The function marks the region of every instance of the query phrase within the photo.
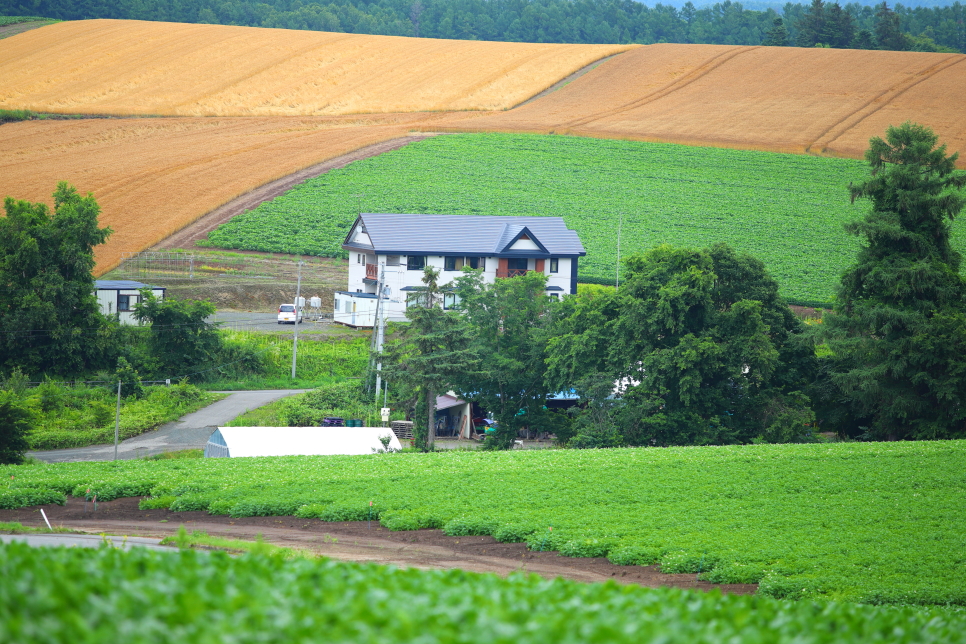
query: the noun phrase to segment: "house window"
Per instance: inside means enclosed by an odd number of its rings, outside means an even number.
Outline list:
[[[552,300],[559,301],[559,294],[557,293],[550,293],[549,296]]]
[[[559,258],[550,258],[549,263],[549,273],[558,273],[559,269]]]
[[[444,309],[453,309],[458,308],[460,302],[460,298],[456,293],[452,292],[444,293],[443,303],[444,305]]]
[[[366,265],[366,257],[364,254],[360,254],[361,262],[362,265]]]
[[[466,265],[473,269],[485,269],[485,257],[466,257]]]
[[[117,297],[117,308],[118,312],[126,312],[134,310],[134,306],[140,302],[140,295],[119,295]]]
[[[407,256],[407,270],[423,270],[425,267],[426,256]]]
[[[398,266],[400,262],[400,255],[386,255],[386,266]]]
[[[448,271],[452,271],[461,270],[464,265],[464,258],[461,256],[444,256],[444,270]]]
[[[513,270],[521,270],[525,271],[528,267],[528,260],[525,258],[509,258],[507,261],[507,265],[508,269]]]

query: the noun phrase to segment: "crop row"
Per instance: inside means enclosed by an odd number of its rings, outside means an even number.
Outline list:
[[[776,153],[558,136],[494,134],[462,134],[435,137],[322,175],[228,222],[208,237],[214,246],[311,255],[344,256],[340,245],[360,206],[364,212],[560,216],[577,231],[589,254],[579,264],[582,280],[614,280],[617,231],[621,227],[621,256],[642,251],[661,243],[695,246],[726,242],[763,260],[790,300],[823,302],[832,299],[840,272],[854,259],[858,242],[843,231],[843,223],[861,218],[868,204],[850,204],[847,185],[868,175],[867,166],[860,161]]]
[[[823,597],[876,603],[965,604],[966,520],[960,503],[966,488],[962,473],[966,442],[818,444],[581,451],[562,450],[492,453],[389,454],[360,457],[304,457],[157,462],[78,463],[0,468],[0,507],[27,506],[36,495],[82,495],[89,488],[102,499],[148,495],[145,506],[240,516],[294,515],[331,521],[366,520],[370,509],[388,529],[443,528],[448,534],[491,534],[500,541],[525,541],[532,549],[555,550],[571,556],[607,556],[619,564],[661,564],[665,571],[698,573],[718,583],[760,583],[761,593],[781,598]]]
[[[724,642],[869,643],[954,643],[966,641],[966,620],[961,613],[942,609],[882,607],[831,603],[785,602],[763,597],[701,594],[675,589],[648,589],[607,584],[587,584],[520,575],[503,578],[454,570],[404,570],[372,565],[267,556],[232,557],[221,553],[187,551],[164,553],[140,550],[33,549],[21,544],[0,545],[0,565],[6,582],[0,586],[0,642],[114,642],[292,642],[296,641],[513,643],[550,642],[656,642],[697,644]]]

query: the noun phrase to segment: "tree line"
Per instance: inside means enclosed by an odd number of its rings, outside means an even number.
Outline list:
[[[959,1],[945,7],[865,6],[854,2],[843,5],[815,0],[810,4],[786,3],[780,14],[772,9],[757,12],[730,0],[698,8],[690,1],[680,8],[659,4],[650,6],[631,0],[282,0],[119,0],[107,4],[99,0],[0,0],[0,15],[35,15],[66,20],[105,18],[183,22],[437,38],[521,42],[576,43],[682,43],[791,46],[932,51],[966,51],[966,9]]]
[[[834,306],[817,324],[806,324],[792,313],[761,261],[721,244],[702,249],[662,246],[625,258],[619,289],[597,286],[557,303],[545,295],[545,277],[538,272],[485,284],[479,272],[466,269],[455,285],[460,311],[443,310],[434,268],[425,271],[422,305],[409,307],[410,322],[384,356],[387,377],[398,394],[412,399],[418,443],[431,449],[435,395],[448,389],[491,412],[498,428],[485,443],[492,448],[509,448],[521,428],[550,432],[569,447],[651,446],[818,441],[823,431],[858,440],[966,438],[966,280],[960,273],[962,257],[951,245],[951,223],[965,205],[966,173],[955,170],[956,154],[949,155],[929,128],[907,122],[872,140],[865,157],[870,164],[869,180],[848,187],[852,199],[867,199],[872,207],[864,219],[845,227],[864,241],[853,265],[843,273]],[[547,409],[547,400],[559,392],[576,392],[581,404],[567,413]]]

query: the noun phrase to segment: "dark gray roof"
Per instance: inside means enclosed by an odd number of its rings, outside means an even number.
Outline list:
[[[388,214],[364,213],[360,217],[372,242],[372,247],[348,242],[359,221],[353,226],[343,245],[347,249],[373,250],[380,254],[413,254],[526,257],[555,256],[584,256],[586,252],[575,231],[568,229],[561,217],[533,217],[405,214]],[[547,250],[507,250],[524,230],[540,246]]]
[[[139,282],[130,280],[96,280],[95,283],[96,289],[101,290],[134,290],[143,288],[156,289],[160,289],[164,287],[153,286]]]

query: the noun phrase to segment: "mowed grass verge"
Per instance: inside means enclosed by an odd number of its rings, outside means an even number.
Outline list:
[[[660,564],[666,572],[691,572],[717,583],[759,583],[759,593],[783,599],[819,598],[874,603],[966,605],[966,516],[962,511],[966,441],[862,443],[491,453],[388,454],[357,457],[305,457],[31,465],[0,468],[0,507],[21,507],[83,494],[89,487],[101,500],[151,494],[144,506],[244,516],[293,515],[330,521],[367,520],[370,509],[388,529],[442,528],[449,534],[492,534],[497,540],[526,542],[531,549],[554,550],[570,556],[606,556],[618,564]]]
[[[799,303],[825,303],[833,297],[840,273],[854,260],[858,241],[844,232],[842,224],[861,218],[869,205],[849,202],[848,185],[869,175],[865,162],[802,155],[544,135],[458,134],[428,139],[311,179],[281,196],[231,220],[209,236],[209,244],[220,247],[342,257],[341,243],[360,206],[364,212],[561,216],[579,235],[589,254],[579,262],[581,280],[613,282],[617,258],[617,230],[621,227],[621,257],[664,243],[700,247],[723,241],[764,261],[789,300]]]

